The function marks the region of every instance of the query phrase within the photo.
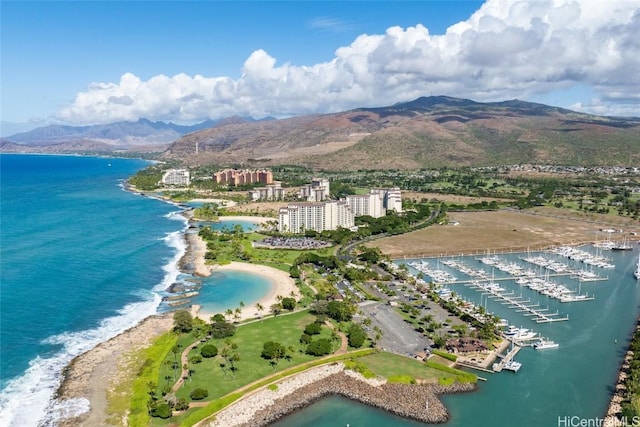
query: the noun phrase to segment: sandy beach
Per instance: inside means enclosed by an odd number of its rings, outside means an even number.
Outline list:
[[[286,272],[267,266],[253,264],[236,262],[231,262],[230,264],[219,266],[207,266],[212,271],[239,271],[258,274],[268,279],[272,284],[270,292],[258,301],[248,303],[242,310],[240,314],[240,320],[245,320],[265,315],[269,313],[269,308],[274,304],[278,303],[278,296],[287,297],[294,295],[296,299],[300,299],[300,293],[293,279]],[[198,313],[198,317],[207,320],[216,313],[211,313],[201,309]],[[259,302],[264,308],[264,312],[258,312],[256,306]]]

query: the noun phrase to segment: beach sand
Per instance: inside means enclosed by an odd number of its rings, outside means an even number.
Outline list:
[[[293,279],[286,272],[267,266],[253,264],[236,262],[231,262],[230,264],[219,266],[207,266],[212,271],[236,271],[247,272],[261,275],[268,279],[272,284],[269,293],[259,300],[245,306],[241,311],[240,316],[240,320],[245,320],[262,316],[269,314],[271,305],[278,303],[278,296],[287,297],[294,295],[296,299],[300,299],[300,293]],[[198,317],[208,321],[210,317],[217,313],[212,313],[202,310],[198,312]],[[261,312],[257,311],[256,306],[259,302],[265,309]]]

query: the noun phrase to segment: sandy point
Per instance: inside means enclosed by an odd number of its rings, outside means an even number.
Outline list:
[[[295,284],[294,279],[290,277],[289,273],[268,266],[246,263],[234,262],[224,265],[209,266],[211,271],[238,271],[256,274],[265,277],[271,284],[270,290],[264,297],[257,301],[245,301],[245,306],[241,311],[240,316],[240,320],[245,320],[267,315],[270,313],[270,307],[279,302],[278,296],[287,297],[293,296],[298,300],[301,295],[299,290]],[[215,314],[205,310],[200,310],[197,316],[207,321]],[[264,309],[261,311],[256,310],[259,303]]]

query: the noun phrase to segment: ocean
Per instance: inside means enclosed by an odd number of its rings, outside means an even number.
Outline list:
[[[0,426],[23,426],[50,425],[61,412],[86,410],[88,401],[71,402],[65,409],[51,405],[51,399],[59,384],[61,371],[73,358],[134,325],[147,316],[155,313],[160,301],[159,292],[173,282],[179,273],[175,265],[186,249],[181,235],[187,224],[177,207],[165,202],[124,191],[121,181],[149,163],[144,161],[70,156],[0,155],[1,186],[0,271],[1,298],[0,305],[0,345],[2,352],[0,363]]]

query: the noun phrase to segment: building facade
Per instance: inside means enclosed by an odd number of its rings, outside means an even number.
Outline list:
[[[249,198],[253,201],[272,201],[283,200],[285,193],[285,189],[281,187],[281,182],[276,181],[271,184],[269,184],[265,187],[256,188],[248,192]]]
[[[402,210],[401,190],[397,187],[392,188],[381,188],[371,189],[370,192],[371,194],[375,194],[381,199],[384,210],[393,210],[400,214]]]
[[[190,185],[190,174],[188,170],[184,169],[168,169],[163,175],[161,180],[162,184],[167,185],[186,186]]]
[[[330,194],[330,184],[328,179],[324,178],[313,178],[310,184],[305,185],[300,188],[299,196],[303,199],[310,202],[319,202],[328,199]]]
[[[273,183],[273,173],[269,170],[248,170],[226,169],[221,171],[214,173],[213,178],[216,183],[221,184],[226,184],[235,186],[258,183],[270,184]]]
[[[381,217],[386,215],[386,211],[383,206],[383,200],[376,192],[363,195],[348,195],[345,199],[355,216],[362,216],[367,215],[376,218]]]
[[[288,205],[288,206],[279,210],[279,216],[278,231],[285,233],[303,233],[307,230],[313,230],[317,232],[321,232],[325,230],[334,230],[339,227],[350,228],[354,227],[354,215],[346,201],[342,200],[340,201],[314,202],[302,202]]]

